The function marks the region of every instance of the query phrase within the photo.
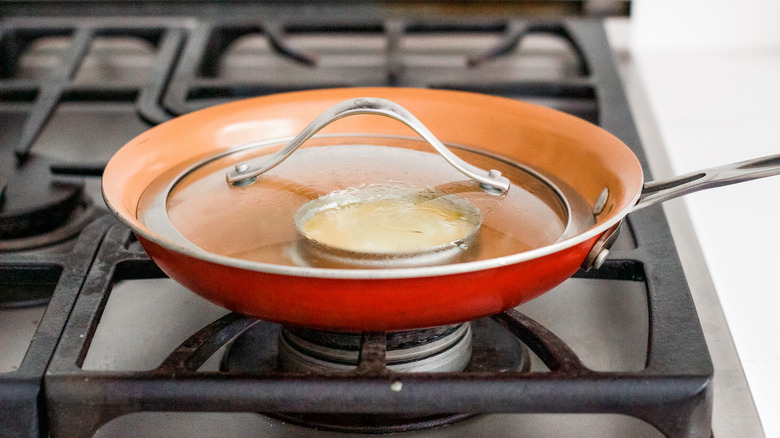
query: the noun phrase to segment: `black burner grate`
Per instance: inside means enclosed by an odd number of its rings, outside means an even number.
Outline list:
[[[71,249],[59,252],[43,252],[28,254],[9,252],[0,252],[0,291],[4,292],[0,299],[0,307],[15,306],[19,301],[29,305],[35,305],[28,293],[39,286],[52,292],[51,296],[36,296],[37,301],[49,302],[20,365],[14,370],[0,374],[0,435],[7,437],[31,437],[46,436],[47,428],[43,389],[43,375],[99,245],[106,231],[114,221],[106,217],[95,222],[84,230]],[[22,290],[13,297],[5,296],[8,291]]]

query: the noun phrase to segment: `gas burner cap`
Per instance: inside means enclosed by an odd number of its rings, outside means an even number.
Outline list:
[[[421,370],[418,363],[416,371],[437,372],[452,372],[456,368],[468,372],[529,371],[531,362],[529,350],[514,335],[490,318],[485,318],[468,323],[417,330],[390,332],[386,334],[388,367],[392,372],[407,373],[407,369],[392,368],[400,355],[411,356],[424,356],[419,349],[439,345],[435,349],[446,356],[448,350],[456,350],[468,344],[468,364],[464,366],[456,361],[449,362],[450,371],[445,368]],[[363,334],[324,331],[301,328],[286,328],[273,323],[259,321],[235,339],[222,358],[220,370],[226,372],[262,373],[283,371],[296,373],[302,371],[298,355],[304,354],[296,351],[293,363],[287,362],[285,349],[301,348],[318,350],[317,354],[344,356],[354,364],[341,364],[334,368],[332,358],[318,364],[328,363],[331,367],[319,368],[317,372],[332,373],[349,373],[349,369],[355,369],[356,357],[353,352],[360,349]],[[322,430],[341,432],[378,434],[415,431],[453,423],[475,416],[469,413],[435,415],[399,414],[331,414],[278,412],[263,414],[285,422]],[[289,344],[285,338],[292,338],[296,348]],[[303,365],[310,366],[312,361],[304,361]],[[421,357],[423,363],[428,360]]]
[[[31,157],[23,164],[16,168],[4,168],[0,180],[3,186],[0,193],[0,251],[11,251],[31,249],[56,243],[71,237],[80,231],[94,216],[94,208],[85,196],[83,182],[77,180],[55,179],[50,170],[50,163],[41,157]]]
[[[386,357],[388,370],[398,372],[442,372],[463,370],[469,362],[471,355],[471,344],[472,332],[469,323],[422,329],[390,332],[386,333]],[[347,371],[354,370],[358,364],[363,333],[337,332],[282,327],[279,343],[279,362],[282,369],[289,371]]]

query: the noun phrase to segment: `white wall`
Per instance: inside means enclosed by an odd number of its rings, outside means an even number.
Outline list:
[[[632,7],[632,42],[635,46],[645,49],[711,49],[776,48],[780,46],[780,0],[634,0]]]

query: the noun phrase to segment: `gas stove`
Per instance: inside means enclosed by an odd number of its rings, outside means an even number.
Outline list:
[[[652,174],[601,20],[524,15],[507,6],[489,10],[374,4],[363,7],[312,5],[295,9],[234,4],[225,9],[205,2],[175,14],[146,2],[137,7],[96,3],[86,16],[63,5],[23,12],[11,5],[0,22],[0,113],[1,201],[0,279],[0,358],[0,435],[9,436],[322,436],[397,433],[401,436],[648,436],[699,437],[712,435],[713,363],[664,210],[654,206],[632,214],[602,269],[579,273],[539,299],[493,317],[453,326],[389,333],[332,333],[285,327],[233,313],[204,301],[164,275],[147,256],[128,229],[104,212],[97,177],[108,159],[125,142],[155,124],[204,107],[244,97],[304,89],[352,86],[400,86],[465,90],[514,98],[558,109],[596,123],[622,139],[636,153],[648,177]]]

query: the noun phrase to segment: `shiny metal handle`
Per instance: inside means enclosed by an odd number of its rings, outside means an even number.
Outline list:
[[[228,171],[226,177],[228,183],[232,185],[245,185],[254,181],[258,175],[262,174],[273,168],[282,162],[307,140],[327,125],[337,120],[351,115],[364,114],[373,114],[388,117],[404,123],[416,132],[425,140],[454,167],[462,173],[480,183],[481,187],[488,192],[505,193],[510,188],[510,182],[507,178],[502,176],[500,171],[494,169],[487,171],[463,161],[442,144],[420,121],[404,108],[393,102],[378,98],[355,98],[340,103],[325,111],[307,126],[281,150],[269,156],[258,158],[237,164],[234,168]]]
[[[632,212],[639,210],[645,207],[701,190],[723,186],[776,175],[780,175],[780,155],[772,155],[766,157],[744,161],[691,173],[668,180],[662,181],[654,181],[645,183],[637,204],[633,207]]]

